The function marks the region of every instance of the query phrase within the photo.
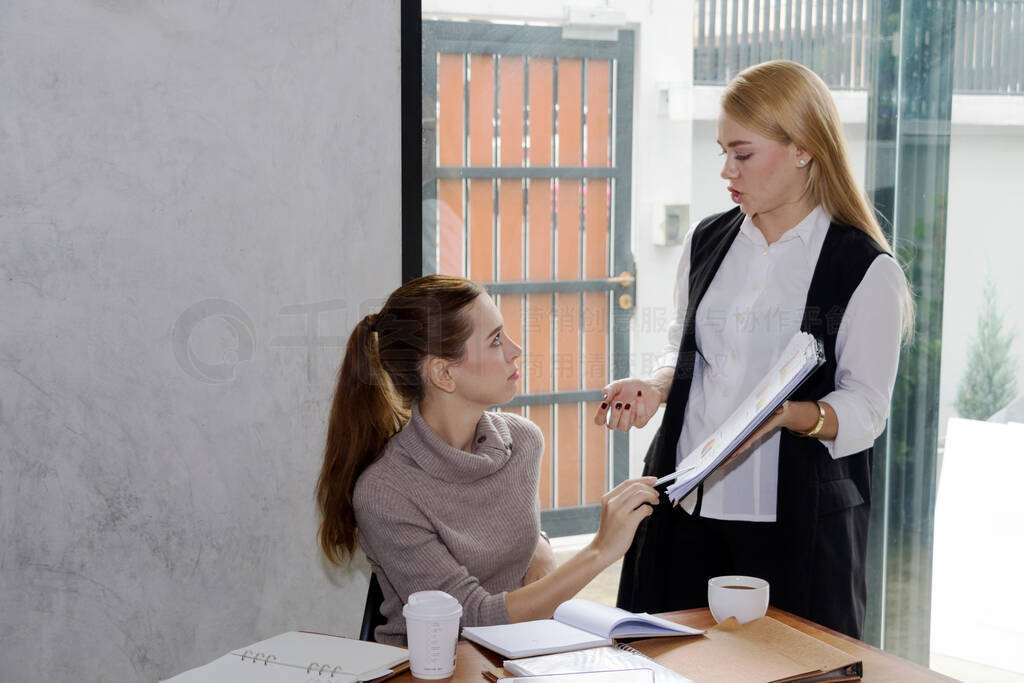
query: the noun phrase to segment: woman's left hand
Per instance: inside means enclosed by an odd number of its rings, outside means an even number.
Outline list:
[[[557,566],[553,551],[550,542],[542,536],[538,536],[538,541],[532,558],[523,579],[523,586],[527,585],[542,578],[552,572]]]
[[[723,464],[730,463],[766,438],[775,430],[779,428],[786,428],[796,432],[806,432],[814,427],[818,418],[818,409],[813,401],[785,401],[766,422],[747,439]],[[818,435],[819,438],[834,438],[837,424],[834,412],[827,403],[821,402],[822,407],[825,411],[826,417],[824,424]]]

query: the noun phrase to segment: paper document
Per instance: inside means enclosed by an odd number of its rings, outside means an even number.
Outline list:
[[[720,427],[680,462],[676,471],[658,480],[656,485],[672,482],[666,490],[669,500],[676,502],[691,492],[746,441],[804,381],[825,359],[822,343],[806,332],[798,332],[790,341],[774,365],[758,384],[756,390],[736,408]]]

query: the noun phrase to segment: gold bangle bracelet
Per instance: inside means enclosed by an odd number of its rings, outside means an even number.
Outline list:
[[[816,436],[820,432],[824,425],[825,419],[825,411],[821,403],[817,401],[814,401],[819,413],[817,422],[813,428],[805,432],[793,432],[798,436],[808,438]]]

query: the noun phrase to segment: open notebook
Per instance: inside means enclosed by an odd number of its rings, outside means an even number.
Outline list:
[[[666,491],[669,500],[675,502],[685,497],[731,456],[796,390],[825,360],[822,343],[806,332],[797,332],[772,367],[757,385],[755,391],[737,407],[721,426],[681,460],[676,471],[659,479],[655,485],[671,482]]]
[[[553,619],[489,626],[466,627],[462,636],[510,659],[609,645],[617,638],[693,635],[700,635],[702,631],[644,613],[639,614],[581,599],[573,599],[561,604],[555,611]]]
[[[352,683],[382,677],[407,666],[408,651],[398,647],[309,632],[288,632],[230,652],[208,664],[192,669],[170,679],[164,683],[224,683],[238,681],[249,683],[305,683],[312,676],[323,683]]]

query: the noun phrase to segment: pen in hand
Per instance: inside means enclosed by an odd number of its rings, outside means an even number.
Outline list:
[[[658,486],[672,481],[683,475],[688,473],[696,469],[696,466],[691,466],[684,469],[675,471],[658,479],[653,486]]]

